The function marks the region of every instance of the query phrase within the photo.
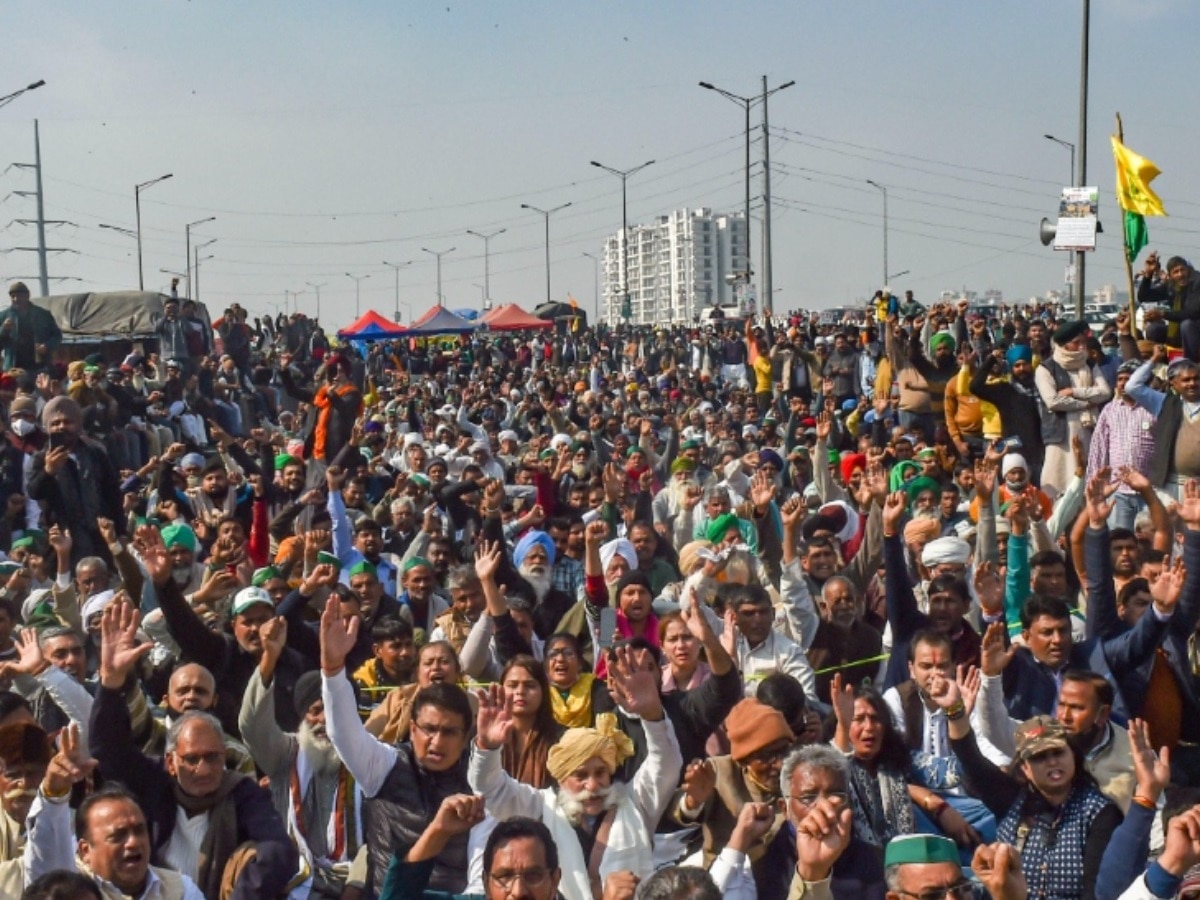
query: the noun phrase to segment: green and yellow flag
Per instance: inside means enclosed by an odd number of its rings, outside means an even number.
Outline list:
[[[1161,200],[1150,187],[1150,183],[1161,173],[1158,167],[1151,161],[1127,148],[1116,136],[1111,136],[1116,172],[1116,193],[1118,204],[1124,212],[1124,240],[1127,257],[1131,264],[1148,242],[1148,231],[1144,220],[1145,216],[1167,216]]]

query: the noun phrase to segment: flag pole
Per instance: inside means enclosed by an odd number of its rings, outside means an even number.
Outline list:
[[[1124,225],[1125,214],[1122,210],[1122,245],[1129,296],[1130,333],[1134,340],[1138,340],[1138,332],[1136,324],[1136,316],[1134,278],[1127,240],[1127,235]],[[1119,142],[1124,145],[1123,124],[1119,111],[1116,115],[1117,137]]]

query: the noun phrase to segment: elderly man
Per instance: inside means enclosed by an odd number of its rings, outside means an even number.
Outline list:
[[[806,653],[809,662],[816,672],[817,699],[826,705],[831,703],[830,689],[834,672],[841,671],[845,680],[856,684],[873,680],[880,667],[880,658],[882,651],[882,633],[864,620],[865,605],[849,578],[834,576],[826,581],[822,589],[822,614],[811,644]]]
[[[43,502],[47,508],[49,522],[69,531],[72,538],[72,562],[88,556],[99,556],[111,565],[111,554],[98,525],[100,518],[120,523],[125,521],[117,471],[102,446],[83,435],[83,417],[79,404],[67,397],[54,397],[42,409],[42,426],[50,435],[47,449],[38,452],[32,459],[28,488],[30,498]]]
[[[22,721],[11,720],[0,728],[0,864],[21,858],[27,818],[37,793],[36,787],[45,775],[53,754],[48,734],[25,713]]]
[[[165,760],[161,763],[146,756],[134,746],[131,723],[122,691],[137,661],[151,646],[138,643],[139,614],[123,601],[106,607],[102,622],[100,684],[89,727],[89,749],[105,778],[129,784],[148,817],[152,854],[201,886],[206,896],[217,896],[225,879],[233,881],[232,897],[239,900],[269,896],[283,892],[298,869],[298,854],[268,794],[254,779],[225,769],[224,734],[219,722],[207,713],[192,711],[181,716],[168,731]]]
[[[11,305],[8,309],[0,310],[0,350],[3,354],[3,369],[8,370],[17,368],[32,372],[46,368],[52,361],[52,353],[62,343],[61,331],[51,312],[31,304],[29,288],[22,282],[18,281],[9,286]]]
[[[269,778],[274,804],[307,864],[312,878],[310,897],[340,898],[362,835],[361,790],[352,780],[327,734],[319,673],[313,670],[300,677],[293,698],[297,714],[304,716],[297,733],[286,733],[276,724],[273,673],[286,644],[287,622],[279,616],[263,626],[263,655],[242,702],[239,727],[259,769]]]
[[[533,613],[535,627],[539,637],[544,639],[557,630],[558,624],[578,599],[554,586],[554,570],[558,550],[555,542],[548,533],[538,530],[530,530],[523,535],[514,548],[512,560],[517,572],[528,585],[534,595],[530,598],[536,603]]]
[[[633,673],[628,651],[617,651],[611,674],[615,700],[626,713],[641,717],[648,748],[647,757],[630,783],[614,783],[613,776],[623,761],[635,751],[631,740],[617,729],[615,717],[599,716],[595,728],[571,728],[549,752],[547,766],[559,787],[540,790],[516,781],[502,768],[501,749],[514,724],[501,686],[479,693],[479,712],[468,777],[473,790],[484,795],[488,813],[499,820],[521,815],[542,820],[551,831],[565,871],[559,890],[567,900],[591,900],[602,895],[604,882],[626,871],[643,880],[653,872],[653,835],[679,777],[682,759],[672,726],[664,713],[657,680],[652,673]]]

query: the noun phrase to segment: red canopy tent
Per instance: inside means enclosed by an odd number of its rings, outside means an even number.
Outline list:
[[[338,331],[338,337],[347,340],[369,341],[374,340],[385,340],[402,336],[406,330],[402,325],[393,322],[376,312],[371,310],[347,327]]]
[[[504,304],[495,308],[484,315],[482,320],[487,326],[489,330],[498,331],[507,331],[552,328],[553,323],[527,313],[516,304]]]

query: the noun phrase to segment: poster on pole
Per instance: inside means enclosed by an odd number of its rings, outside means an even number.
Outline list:
[[[1094,251],[1096,247],[1096,238],[1098,217],[1098,187],[1067,187],[1063,189],[1060,201],[1060,207],[1053,247],[1055,250],[1074,251]]]

